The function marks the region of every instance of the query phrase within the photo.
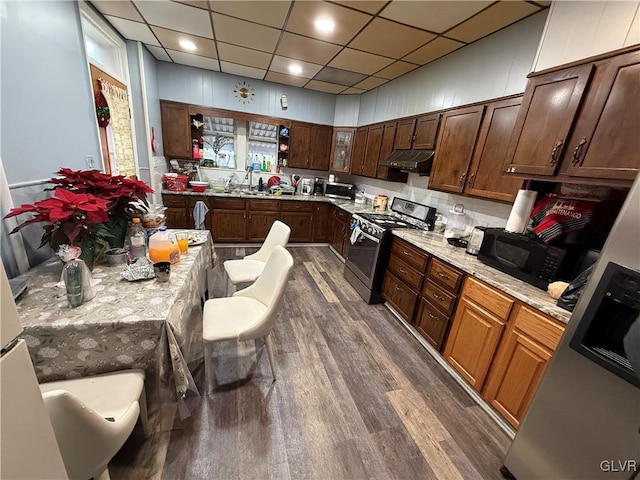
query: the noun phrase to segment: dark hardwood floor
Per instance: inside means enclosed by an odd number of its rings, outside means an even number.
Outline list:
[[[500,478],[499,469],[510,440],[433,359],[390,312],[383,305],[366,305],[342,277],[343,265],[327,247],[291,247],[295,265],[284,298],[281,315],[273,332],[278,381],[273,382],[265,347],[261,342],[226,343],[216,350],[216,375],[219,382],[212,397],[204,396],[192,416],[183,421],[176,419],[172,429],[144,440],[137,430],[110,464],[111,478],[202,479],[451,479]],[[225,259],[241,257],[252,250],[241,248],[217,248],[219,266]],[[223,296],[224,284],[220,267],[216,267],[215,296]],[[206,392],[203,367],[193,373],[201,392]]]

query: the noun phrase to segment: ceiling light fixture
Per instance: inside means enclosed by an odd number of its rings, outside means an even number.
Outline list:
[[[319,18],[315,20],[314,25],[316,29],[320,32],[328,33],[333,31],[335,27],[335,24],[333,20],[326,18]]]
[[[179,41],[180,46],[184,49],[189,51],[193,51],[197,48],[195,44],[191,41],[189,40],[183,39]]]
[[[288,68],[290,73],[294,75],[300,75],[302,72],[302,68],[300,65],[296,64],[291,64]]]

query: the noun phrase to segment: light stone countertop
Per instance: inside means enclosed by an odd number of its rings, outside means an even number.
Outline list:
[[[518,279],[482,263],[474,256],[465,253],[465,249],[451,246],[446,241],[442,235],[424,231],[408,229],[395,229],[393,234],[419,248],[498,289],[566,324],[572,313],[556,306],[556,300],[552,299],[546,292]]]

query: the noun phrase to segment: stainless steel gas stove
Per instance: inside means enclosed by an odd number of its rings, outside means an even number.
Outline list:
[[[344,272],[344,276],[368,304],[384,302],[380,293],[383,279],[389,256],[392,238],[391,229],[410,228],[426,230],[432,230],[436,212],[435,208],[407,200],[395,197],[392,202],[390,214],[382,213],[372,213],[354,214],[351,226],[351,244],[348,251]]]

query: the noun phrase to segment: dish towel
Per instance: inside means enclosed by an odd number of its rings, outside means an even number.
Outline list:
[[[352,232],[350,236],[350,242],[352,245],[355,244],[359,237],[361,232],[362,232],[359,226],[356,226],[352,231]]]
[[[209,210],[205,203],[202,201],[197,201],[194,207],[193,214],[194,221],[195,225],[195,229],[204,230],[206,229],[205,224],[205,217]]]

